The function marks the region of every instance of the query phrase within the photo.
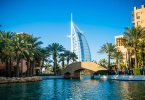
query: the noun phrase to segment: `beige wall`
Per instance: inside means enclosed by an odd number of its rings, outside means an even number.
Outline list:
[[[123,56],[123,62],[126,63],[127,63],[127,57],[128,59],[127,50],[123,45],[123,44],[121,40],[122,38],[126,38],[125,37],[124,35],[118,35],[120,36],[115,36],[115,45],[118,50],[122,52]]]
[[[143,4],[140,8],[134,7],[134,12],[133,10],[132,15],[133,19],[132,17],[132,22],[136,28],[137,25],[138,26],[145,27],[145,7]]]

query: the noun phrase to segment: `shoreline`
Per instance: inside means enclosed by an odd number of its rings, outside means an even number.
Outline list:
[[[47,79],[66,79],[62,76],[35,76],[31,77],[11,77],[13,78],[9,77],[0,77],[0,84],[4,84],[15,83],[21,83],[34,82],[41,81]],[[145,81],[145,75],[94,75],[93,79],[108,79],[115,80],[130,81]]]
[[[0,77],[0,84],[14,83],[20,83],[33,82],[39,81],[43,80],[42,77],[38,76],[34,76],[32,77],[11,77],[13,78],[7,77]]]

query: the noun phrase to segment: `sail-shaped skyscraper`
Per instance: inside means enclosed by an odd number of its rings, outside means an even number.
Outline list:
[[[69,36],[71,39],[71,51],[75,53],[76,53],[76,54],[78,57],[77,61],[89,61],[87,62],[91,61],[91,55],[90,51],[89,46],[83,32],[77,27],[79,26],[76,26],[72,20],[72,13],[71,15],[71,35]]]

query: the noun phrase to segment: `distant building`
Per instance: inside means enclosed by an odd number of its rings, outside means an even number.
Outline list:
[[[91,59],[91,55],[90,51],[89,46],[83,32],[73,23],[72,18],[72,14],[71,16],[71,35],[69,36],[71,39],[71,51],[75,53],[76,53],[76,54],[78,57],[77,61],[89,61],[90,63]]]
[[[17,33],[15,34],[20,34],[26,36],[24,35],[29,36],[31,36],[29,34],[22,32]]]
[[[123,45],[122,39],[126,37],[123,35],[118,35],[120,36],[115,36],[115,45],[119,52],[120,51],[123,55],[123,62],[126,63],[127,63],[127,50]]]
[[[136,28],[138,26],[145,27],[145,7],[143,4],[140,8],[134,7],[134,11],[132,11],[132,22]]]

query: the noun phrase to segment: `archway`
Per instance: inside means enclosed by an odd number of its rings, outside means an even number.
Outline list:
[[[85,69],[79,69],[75,71],[74,72],[74,78],[80,78],[80,72]]]
[[[71,73],[67,72],[64,74],[64,78],[71,78]]]
[[[78,69],[78,70],[74,71],[74,77],[73,78],[80,78],[81,76],[85,76],[86,75],[86,76],[93,76],[94,72],[90,70],[87,69]],[[82,74],[82,71],[87,71],[89,74]],[[81,74],[82,74],[82,75]]]

